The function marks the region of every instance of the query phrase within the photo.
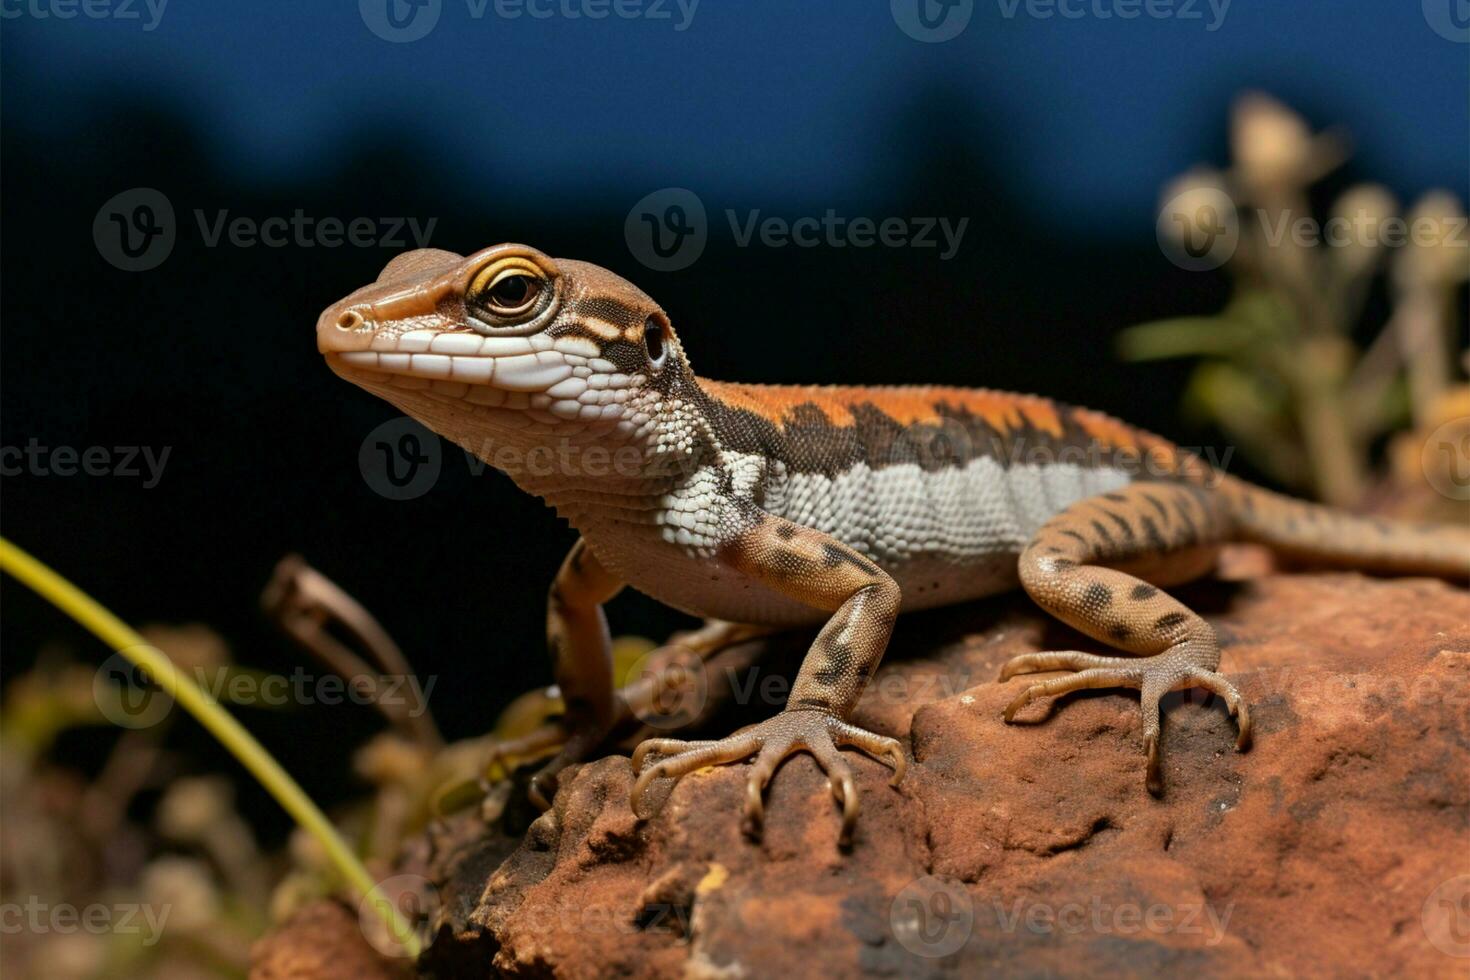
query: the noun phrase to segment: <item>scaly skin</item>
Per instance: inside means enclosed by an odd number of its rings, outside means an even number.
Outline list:
[[[1221,542],[1253,539],[1306,558],[1382,571],[1470,577],[1470,529],[1404,525],[1360,518],[1271,494],[1217,472],[1163,440],[1093,412],[1026,395],[952,388],[776,387],[712,382],[695,376],[665,313],[637,287],[594,265],[548,257],[525,246],[501,244],[469,256],[423,249],[395,258],[376,281],[326,310],[317,324],[318,345],[333,370],[484,459],[554,506],[582,534],[550,589],[547,632],[555,676],[567,700],[568,744],[532,789],[543,799],[555,790],[555,770],[592,750],[626,709],[612,689],[607,626],[600,607],[626,584],[693,614],[760,628],[824,622],[782,713],[725,739],[706,742],[650,739],[635,752],[634,812],[652,780],[753,757],[745,808],[748,825],[759,830],[763,789],[785,756],[804,749],[824,768],[844,812],[842,841],[849,840],[859,807],[853,777],[837,748],[849,745],[888,762],[900,779],[906,759],[899,743],[846,721],[881,657],[899,611],[967,600],[1020,586],[1043,608],[1091,637],[1135,657],[1068,651],[1023,655],[1006,664],[1001,679],[1038,670],[1074,672],[1027,687],[1006,710],[1007,720],[1033,699],[1082,688],[1125,686],[1141,690],[1148,787],[1159,792],[1159,699],[1172,689],[1199,685],[1222,696],[1238,721],[1241,749],[1251,735],[1247,705],[1219,673],[1219,642],[1206,622],[1162,589],[1208,572]]]

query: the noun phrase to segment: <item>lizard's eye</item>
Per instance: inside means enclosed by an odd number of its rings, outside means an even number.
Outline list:
[[[487,304],[496,314],[507,317],[513,316],[529,308],[534,302],[541,288],[538,282],[525,275],[515,273],[502,277],[486,290],[485,299]]]
[[[526,258],[515,256],[493,262],[474,276],[465,292],[465,310],[477,324],[491,329],[523,326],[545,312],[551,301],[553,290],[542,271]]]

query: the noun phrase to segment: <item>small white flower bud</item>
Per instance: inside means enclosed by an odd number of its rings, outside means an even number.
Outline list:
[[[198,777],[181,779],[172,784],[158,804],[156,818],[159,831],[174,839],[184,841],[202,840],[213,828],[234,820],[236,816],[233,809],[233,792],[227,780],[220,777]]]
[[[1237,100],[1233,108],[1231,142],[1233,155],[1243,181],[1252,188],[1288,186],[1297,183],[1308,170],[1313,150],[1312,135],[1304,120],[1282,103],[1263,93],[1248,93]]]
[[[207,865],[196,859],[165,855],[150,863],[141,876],[141,890],[145,903],[156,908],[168,910],[167,927],[170,932],[194,932],[215,925],[220,915],[220,896]]]
[[[1398,207],[1397,201],[1387,189],[1378,184],[1360,184],[1349,189],[1334,202],[1326,237],[1333,261],[1349,275],[1357,275],[1370,269],[1382,253],[1385,242],[1385,222],[1394,217]]]
[[[1399,285],[1407,288],[1415,285],[1452,286],[1470,277],[1470,239],[1467,235],[1467,219],[1458,199],[1448,191],[1430,191],[1416,203],[1407,218],[1407,240],[1394,265],[1394,278]]]

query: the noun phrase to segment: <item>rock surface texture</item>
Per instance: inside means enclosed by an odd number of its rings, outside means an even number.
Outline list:
[[[863,803],[852,850],[838,849],[839,809],[812,758],[802,754],[786,762],[767,793],[764,838],[755,843],[741,833],[745,766],[703,770],[651,796],[661,807],[640,821],[628,809],[632,774],[626,757],[604,758],[565,775],[556,803],[504,860],[504,837],[459,838],[426,862],[445,899],[430,960],[438,974],[584,977],[631,976],[684,977],[1021,975],[1374,976],[1463,977],[1470,973],[1470,592],[1429,579],[1377,580],[1350,573],[1276,574],[1257,551],[1234,549],[1220,579],[1176,590],[1218,628],[1224,650],[1222,668],[1249,699],[1257,734],[1249,753],[1234,752],[1235,725],[1219,700],[1179,691],[1164,701],[1164,795],[1146,792],[1137,693],[1105,690],[1032,704],[1009,726],[1001,712],[1029,679],[995,683],[1000,665],[1012,655],[1042,649],[1098,648],[1015,596],[901,620],[891,650],[853,721],[903,738],[912,756],[907,779],[894,790],[882,765],[850,752]],[[749,692],[742,722],[778,710],[784,689],[773,679],[768,698],[745,677],[710,679]]]
[[[387,961],[367,942],[355,913],[334,902],[323,900],[305,907],[275,931],[262,939],[252,948],[250,977],[254,980],[302,980],[306,978],[353,977],[359,980],[402,980],[413,975],[403,963]]]

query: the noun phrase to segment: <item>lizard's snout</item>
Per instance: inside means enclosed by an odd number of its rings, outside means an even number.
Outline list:
[[[425,279],[392,278],[376,282],[360,289],[325,310],[318,320],[317,337],[319,351],[324,354],[356,352],[371,349],[395,349],[394,336],[407,330],[421,329],[435,323],[441,304],[458,294],[460,287],[458,269],[451,269]],[[395,267],[390,263],[385,275]]]
[[[340,353],[366,350],[370,348],[377,328],[369,304],[342,302],[328,308],[319,318],[316,330],[318,349],[320,353]]]

